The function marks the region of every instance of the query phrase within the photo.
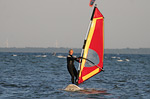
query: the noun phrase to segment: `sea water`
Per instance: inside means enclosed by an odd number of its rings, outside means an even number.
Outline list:
[[[89,89],[94,90],[89,92],[85,91],[69,92],[63,90],[67,85],[71,83],[71,79],[67,69],[66,59],[67,53],[57,53],[55,57],[50,53],[0,53],[0,99],[58,99],[56,98],[65,99],[150,99],[150,55],[135,55],[130,54],[130,55],[124,54],[126,55],[120,54],[122,55],[116,54],[104,54],[104,69],[105,71],[98,74],[78,86],[85,89]],[[79,57],[80,53],[77,53],[75,55]],[[76,67],[78,67],[78,63],[75,63]]]

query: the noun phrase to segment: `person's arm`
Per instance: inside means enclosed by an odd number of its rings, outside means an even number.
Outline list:
[[[80,63],[80,61],[81,57],[79,57],[77,58],[71,55],[68,55],[67,59],[68,58],[70,60],[74,60]]]
[[[75,57],[75,61],[76,61],[80,63],[81,63],[80,59],[82,58],[80,57],[76,58]]]
[[[76,58],[71,55],[68,55],[67,59],[70,60],[76,60]]]

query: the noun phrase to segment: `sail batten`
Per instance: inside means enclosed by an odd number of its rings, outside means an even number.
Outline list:
[[[90,78],[98,73],[103,69],[100,68],[103,68],[103,62],[104,46],[104,23],[103,16],[100,11],[99,11],[97,7],[94,7],[93,13],[92,13],[89,31],[86,37],[84,45],[82,52],[82,54],[81,54],[84,59],[82,59],[82,63],[81,61],[79,68],[80,67],[78,78],[78,84],[79,84]],[[93,51],[98,55],[98,59],[96,60],[100,61],[98,63],[93,65],[90,67],[86,67],[86,62],[87,64],[86,58],[88,58],[89,54],[89,50]]]

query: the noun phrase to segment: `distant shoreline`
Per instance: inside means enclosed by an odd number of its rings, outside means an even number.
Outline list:
[[[0,48],[0,52],[22,52],[37,53],[54,53],[52,52],[61,53],[68,53],[68,50],[71,48],[62,48],[64,47],[56,48],[52,47],[44,48],[30,47],[22,48],[18,48],[12,47],[10,48]],[[137,49],[129,48],[125,48],[123,49],[105,49],[104,52],[106,54],[150,54],[150,48],[141,48]],[[82,49],[78,48],[73,48],[75,53],[80,53]]]

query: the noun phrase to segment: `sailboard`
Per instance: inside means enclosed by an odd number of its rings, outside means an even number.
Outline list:
[[[89,28],[86,36],[84,42],[81,54],[82,60],[81,58],[81,63],[79,63],[78,72],[78,79],[77,83],[79,84],[83,83],[83,82],[97,74],[103,70],[103,64],[104,48],[104,18],[102,14],[97,7],[97,5],[94,6],[96,7],[94,7],[90,22]],[[97,60],[97,62],[93,62],[96,60]],[[88,66],[86,65],[91,64]],[[91,53],[93,54],[90,54]]]
[[[70,84],[63,89],[66,91],[79,91],[84,89],[82,88],[81,88],[74,84]]]

